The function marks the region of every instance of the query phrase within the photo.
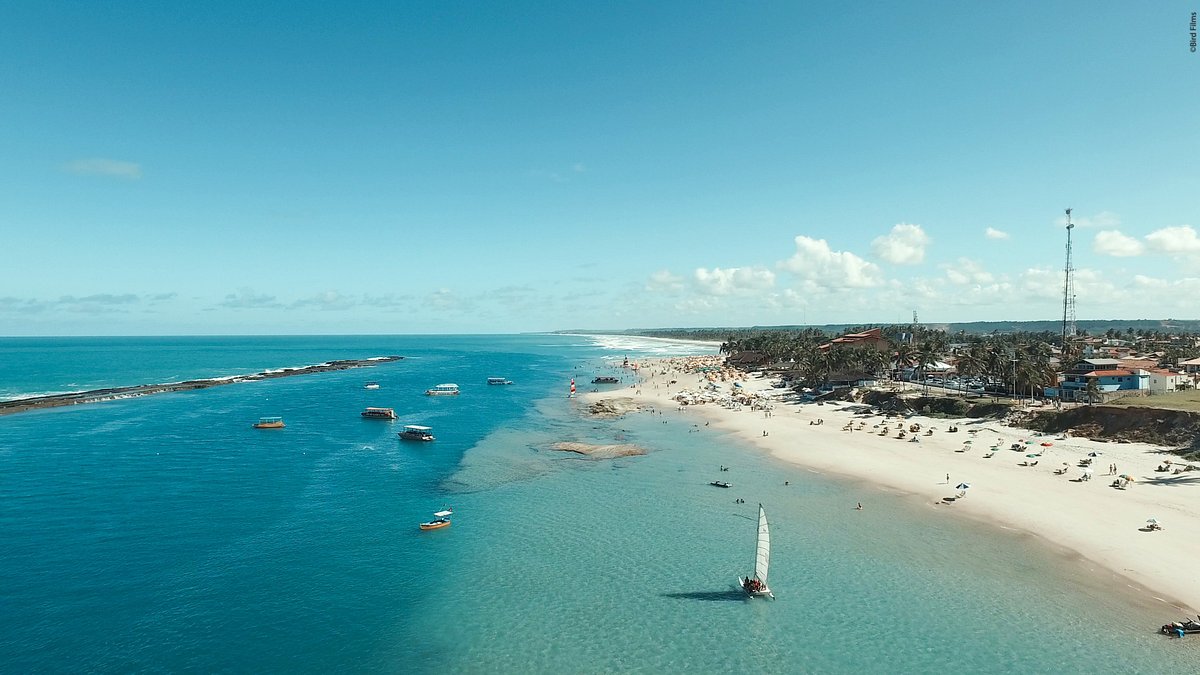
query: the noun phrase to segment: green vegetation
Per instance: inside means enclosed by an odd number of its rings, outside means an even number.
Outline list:
[[[1200,412],[1200,390],[1188,390],[1149,397],[1131,396],[1125,397],[1111,401],[1105,405],[1131,407],[1139,407],[1196,412]]]

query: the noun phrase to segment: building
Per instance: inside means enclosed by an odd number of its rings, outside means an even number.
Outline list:
[[[1145,371],[1148,375],[1148,391],[1150,395],[1155,395],[1173,392],[1185,388],[1191,388],[1194,376],[1187,374],[1163,369],[1153,368]]]
[[[1064,375],[1057,392],[1062,401],[1089,402],[1088,391],[1094,381],[1098,400],[1090,402],[1100,402],[1116,397],[1122,392],[1129,393],[1144,392],[1149,389],[1149,373],[1145,371],[1135,371],[1120,368],[1117,359],[1085,359],[1072,366]]]
[[[1179,365],[1183,372],[1193,374],[1200,374],[1200,358],[1190,359],[1191,360],[1181,361]]]
[[[857,348],[871,348],[880,351],[890,352],[891,346],[888,340],[882,336],[881,328],[875,328],[864,332],[847,334],[834,339],[828,343],[822,345],[818,348],[824,352],[832,349]]]

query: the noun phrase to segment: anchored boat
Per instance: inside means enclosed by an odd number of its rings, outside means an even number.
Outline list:
[[[397,434],[402,440],[431,441],[435,440],[431,427],[418,425],[405,425],[402,431]]]
[[[435,519],[431,521],[422,523],[418,526],[422,530],[432,530],[444,528],[450,526],[451,522],[449,517],[454,511],[449,508],[434,513]]]
[[[282,417],[262,417],[258,422],[253,425],[254,428],[259,429],[269,429],[284,428],[285,426]]]
[[[368,419],[376,419],[393,420],[398,417],[392,408],[368,407],[361,414],[362,417]]]
[[[457,384],[448,383],[446,384],[439,384],[432,388],[425,391],[425,395],[430,396],[445,396],[450,395],[457,396],[460,392]]]
[[[769,597],[774,600],[775,597],[767,585],[767,580],[770,555],[770,539],[768,523],[764,508],[760,503],[758,523],[754,573],[753,577],[739,577],[739,584],[750,597]]]

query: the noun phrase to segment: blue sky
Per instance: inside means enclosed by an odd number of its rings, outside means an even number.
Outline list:
[[[1078,318],[1196,318],[1200,300],[1200,54],[1189,52],[1188,3],[649,3],[102,3],[10,2],[0,9],[0,335],[514,332],[563,329],[907,321],[915,309],[926,322],[1061,318],[1064,208],[1075,208]]]

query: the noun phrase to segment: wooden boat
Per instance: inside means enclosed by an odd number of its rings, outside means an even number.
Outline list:
[[[754,573],[753,577],[739,577],[739,586],[751,597],[768,597],[775,599],[774,595],[767,585],[767,580],[770,556],[770,539],[768,523],[764,508],[760,503],[757,534]]]
[[[258,422],[253,425],[253,428],[260,429],[276,429],[285,427],[282,417],[262,417]]]
[[[431,441],[435,440],[431,427],[418,425],[405,425],[402,431],[397,434],[402,440]]]
[[[432,388],[425,391],[425,395],[430,396],[457,396],[460,392],[457,384],[448,383],[446,384],[439,384]]]
[[[366,419],[376,419],[393,420],[398,417],[392,408],[368,407],[361,414],[362,417]]]
[[[444,528],[450,526],[451,522],[449,517],[454,512],[448,508],[434,513],[435,519],[431,521],[422,523],[418,526],[422,530],[432,530]]]

